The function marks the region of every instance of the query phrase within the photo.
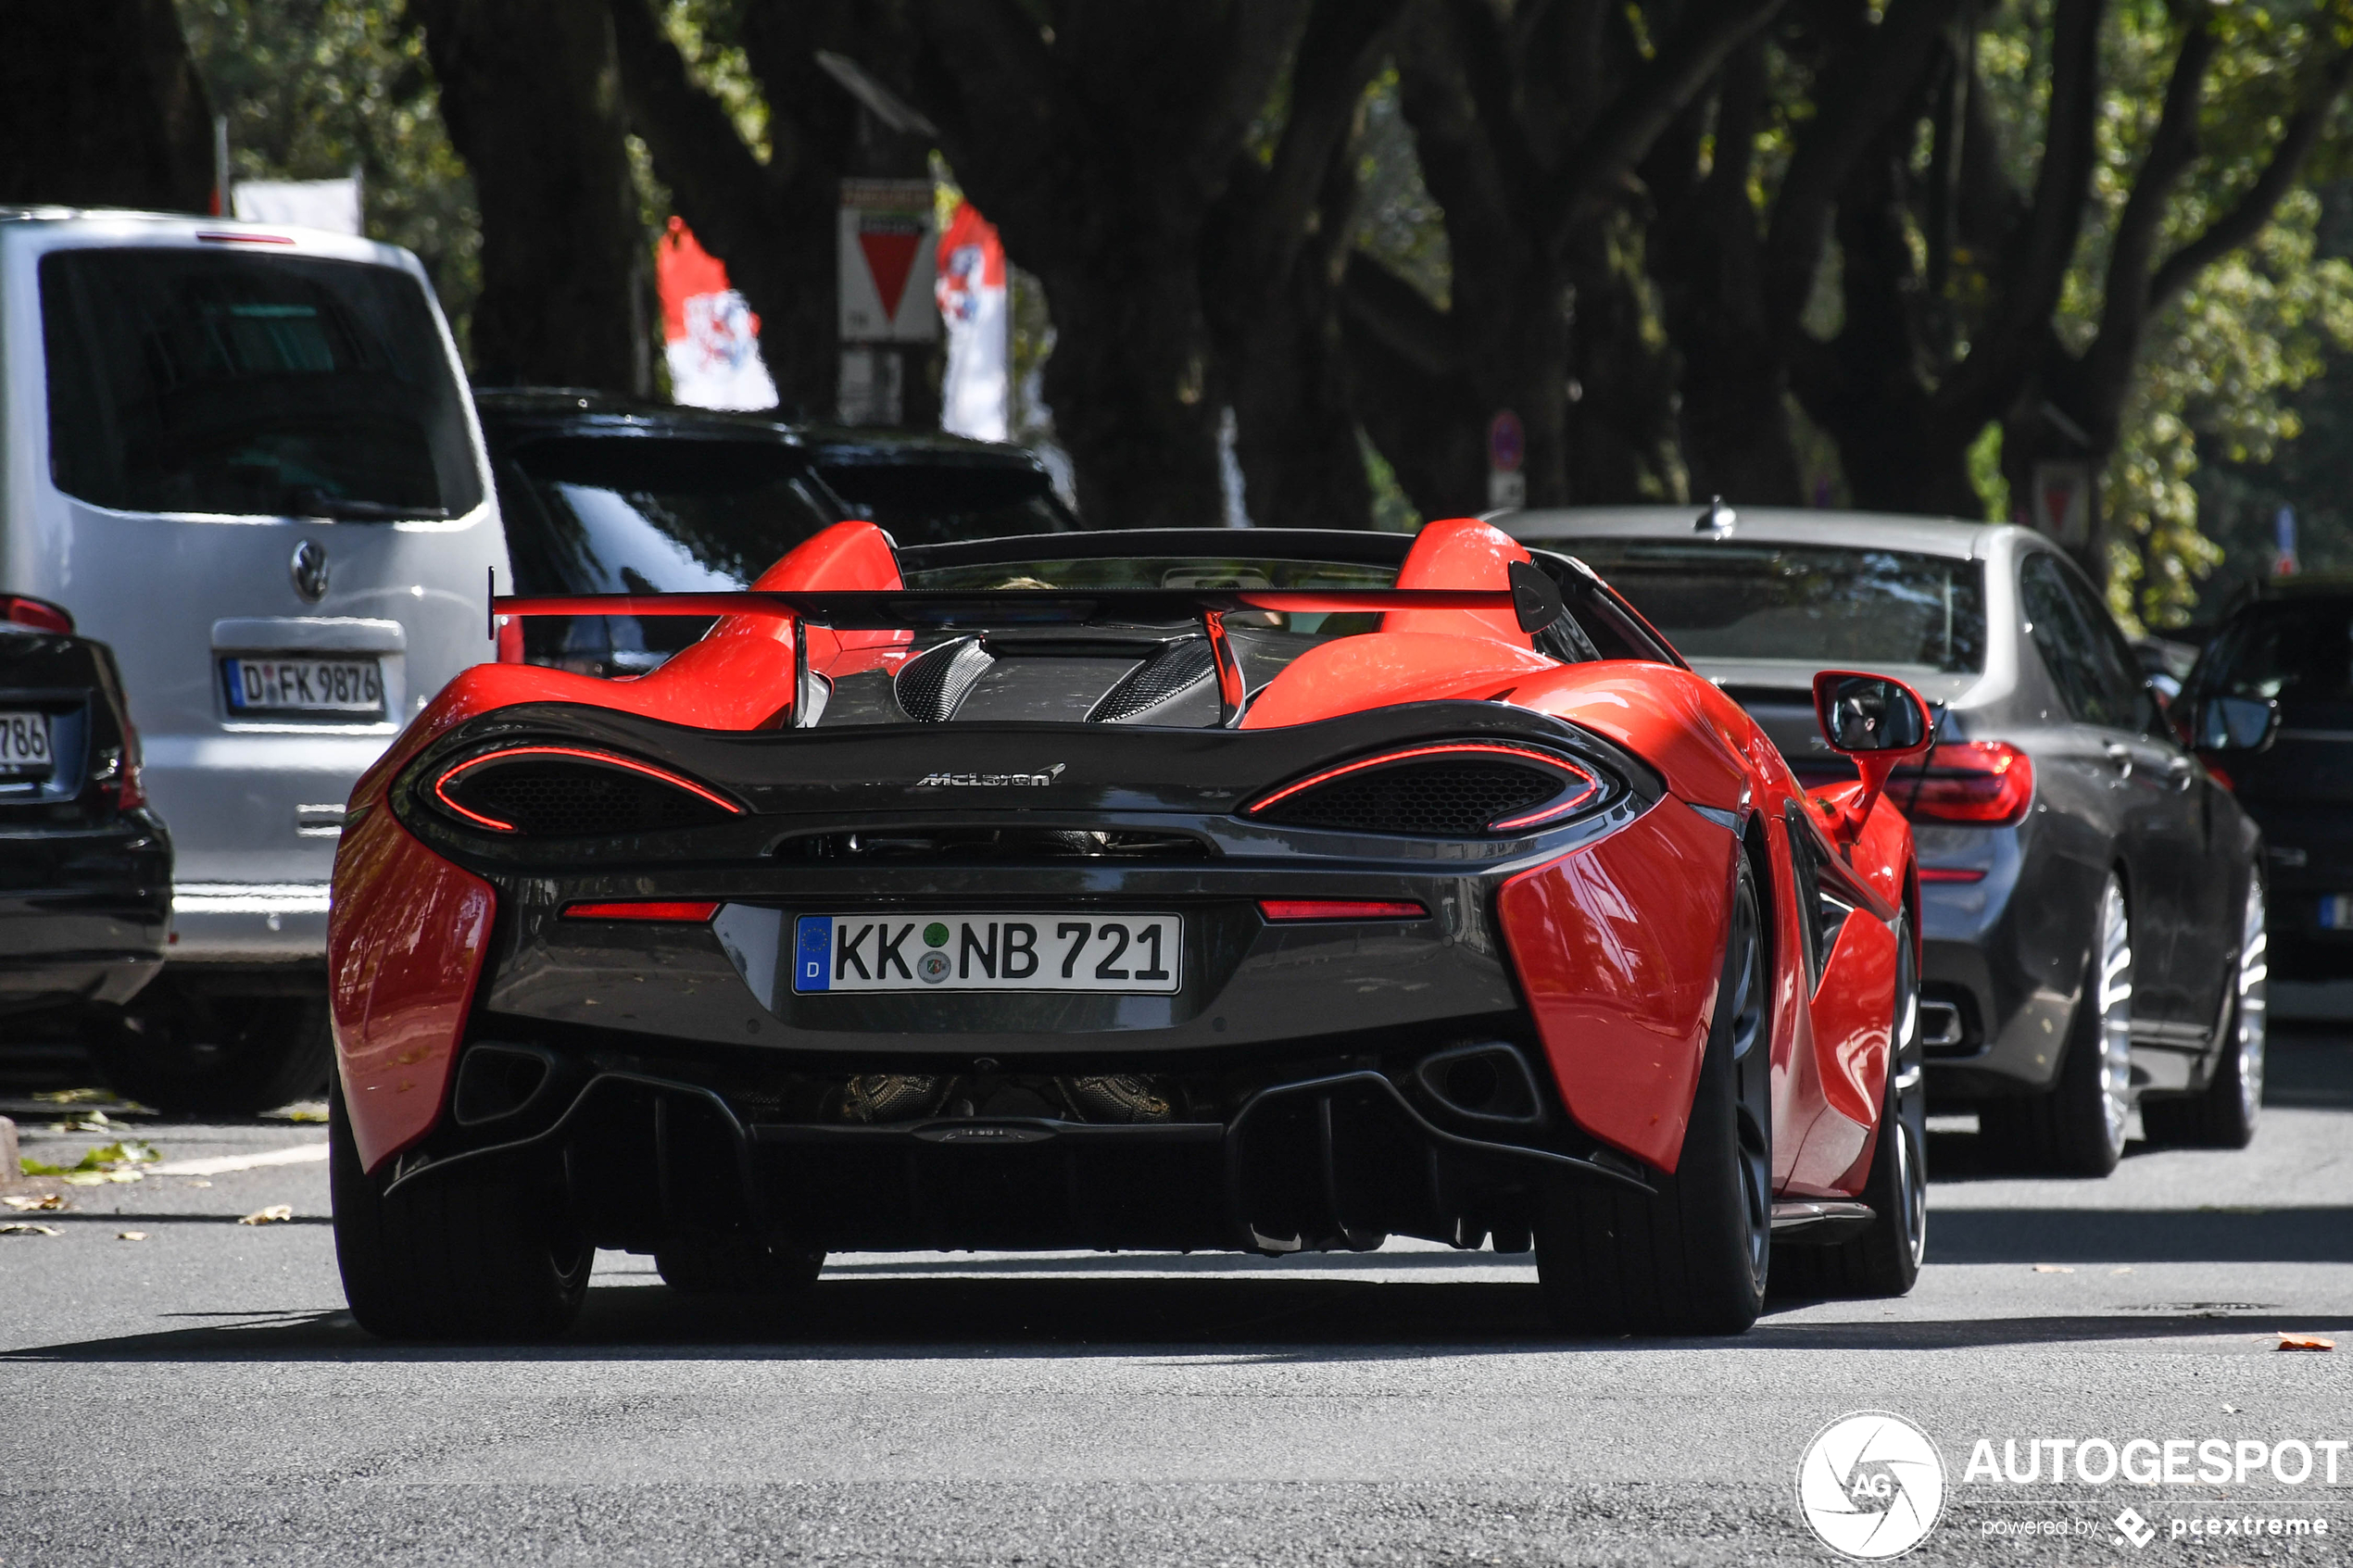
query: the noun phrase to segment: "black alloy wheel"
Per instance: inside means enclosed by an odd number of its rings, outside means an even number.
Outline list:
[[[1743,852],[1730,906],[1724,962],[1680,1160],[1673,1175],[1655,1174],[1653,1196],[1582,1181],[1565,1181],[1550,1190],[1535,1235],[1540,1283],[1549,1313],[1561,1329],[1592,1334],[1732,1335],[1750,1328],[1763,1306],[1770,1261],[1771,1167],[1769,985],[1759,904],[1748,859]]]
[[[594,1261],[594,1248],[572,1227],[553,1195],[512,1173],[456,1172],[388,1193],[389,1167],[371,1175],[361,1168],[339,1081],[330,1083],[330,1179],[337,1260],[348,1303],[359,1324],[381,1338],[530,1342],[554,1337],[572,1325],[585,1299]]]
[[[1927,1225],[1926,1099],[1917,967],[1909,920],[1897,923],[1898,961],[1889,1067],[1874,1152],[1860,1198],[1874,1210],[1869,1227],[1833,1245],[1786,1245],[1774,1249],[1772,1282],[1777,1298],[1883,1298],[1907,1295],[1916,1283],[1924,1258]]]

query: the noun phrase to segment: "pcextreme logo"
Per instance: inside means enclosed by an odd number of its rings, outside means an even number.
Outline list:
[[[1857,1561],[1881,1561],[1900,1556],[1927,1537],[1942,1509],[1945,1486],[1945,1469],[1936,1446],[1919,1426],[1891,1412],[1866,1411],[1842,1416],[1819,1430],[1806,1449],[1796,1474],[1798,1509],[1818,1538],[1834,1551]]]

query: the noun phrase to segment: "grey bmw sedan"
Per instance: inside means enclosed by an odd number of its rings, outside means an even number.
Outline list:
[[[2260,834],[2227,788],[2181,740],[2089,579],[2043,536],[2025,528],[1886,515],[1715,507],[1526,510],[1492,520],[1520,540],[1575,554],[1631,601],[1679,650],[1759,721],[1808,784],[1854,775],[1820,736],[1808,689],[1815,671],[1850,667],[1911,682],[1938,710],[1934,749],[1889,785],[1914,825],[1920,859],[1919,917],[1924,940],[1921,1029],[1932,1106],[1979,1112],[1982,1131],[2028,1165],[2098,1175],[2117,1164],[2135,1106],[2152,1141],[2239,1147],[2250,1140],[2259,1110],[2264,1042],[2265,933]],[[2198,735],[2207,754],[2269,742],[2261,715]]]

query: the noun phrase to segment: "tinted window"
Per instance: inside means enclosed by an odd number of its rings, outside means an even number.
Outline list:
[[[708,590],[747,586],[786,553],[835,521],[810,494],[801,450],[783,443],[617,434],[536,439],[501,452],[497,466],[511,557],[521,592],[535,594]]]
[[[1007,464],[887,461],[858,462],[825,460],[818,470],[824,483],[862,516],[885,528],[901,546],[1064,531],[1072,526],[1044,472]]]
[[[785,443],[615,434],[540,439],[500,451],[495,468],[518,591],[529,595],[711,591],[747,586],[788,551],[836,521],[808,490],[801,450]],[[528,658],[598,674],[642,672],[701,636],[711,622],[699,619],[608,617],[527,621],[524,644]]]
[[[2020,567],[2021,602],[2031,635],[2069,710],[2079,721],[2120,729],[2143,730],[2150,718],[2148,701],[2129,652],[2108,614],[2092,600],[2088,588],[2075,581],[2058,558],[2042,551],[2029,555]]]
[[[2061,564],[2061,579],[2070,601],[2087,627],[2092,654],[2091,678],[2097,691],[2102,711],[2116,716],[2103,721],[2120,728],[2156,731],[2159,715],[2148,689],[2147,676],[2109,611],[2086,579]]]
[[[2242,612],[2217,640],[2194,681],[2200,693],[2279,700],[2283,709],[2353,705],[2353,598],[2317,598],[2265,602]]]
[[[1972,672],[1982,670],[1985,629],[1982,569],[1975,561],[1907,552],[1847,547],[1706,541],[1590,539],[1564,543],[1622,595],[1689,659],[1784,659],[1815,665]]]
[[[40,266],[53,477],[59,489],[93,503],[126,510],[334,517],[354,521],[463,514],[483,498],[463,408],[431,307],[415,279],[390,268],[312,258],[153,248],[63,250],[45,257]]]

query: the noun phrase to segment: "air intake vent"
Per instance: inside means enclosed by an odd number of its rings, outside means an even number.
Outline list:
[[[628,759],[565,747],[516,747],[472,759],[446,771],[435,783],[433,793],[440,804],[473,826],[538,837],[594,837],[699,827],[739,813],[740,808],[688,779]]]
[[[1089,722],[1131,722],[1161,716],[1191,692],[1214,681],[1214,655],[1206,638],[1192,637],[1168,643],[1107,693],[1088,718]]]
[[[894,695],[901,709],[918,722],[942,722],[950,719],[966,695],[995,660],[975,638],[965,637],[937,646],[905,665],[897,677]]]
[[[1469,837],[1529,829],[1559,821],[1600,800],[1600,782],[1585,770],[1540,751],[1488,743],[1442,743],[1401,750],[1329,769],[1274,793],[1245,810],[1252,818],[1291,825],[1429,837]]]

